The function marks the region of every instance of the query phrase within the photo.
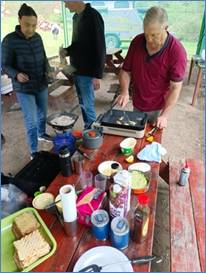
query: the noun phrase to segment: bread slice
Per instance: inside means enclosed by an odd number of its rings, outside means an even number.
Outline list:
[[[25,212],[16,217],[13,222],[12,226],[12,230],[16,238],[19,239],[28,234],[34,231],[40,227],[40,225],[39,223],[32,212]]]
[[[49,253],[51,248],[47,241],[44,239],[39,230],[35,230],[35,231],[18,240],[13,243],[14,245],[15,250],[14,255],[14,261],[15,261],[18,268],[22,270],[23,269],[27,267],[36,261],[40,258]]]

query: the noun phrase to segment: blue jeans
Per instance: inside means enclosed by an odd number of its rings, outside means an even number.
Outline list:
[[[47,106],[48,102],[48,89],[44,89],[36,94],[29,94],[16,92],[16,95],[19,103],[21,107],[23,113],[24,123],[26,128],[27,134],[27,140],[30,150],[31,153],[37,152],[38,148],[38,136],[42,136],[45,132],[46,128]]]
[[[93,77],[75,75],[74,77],[74,81],[76,88],[78,98],[82,113],[84,123],[84,127],[87,128],[93,122],[96,120],[96,115],[94,103],[95,101],[94,91],[92,81]]]

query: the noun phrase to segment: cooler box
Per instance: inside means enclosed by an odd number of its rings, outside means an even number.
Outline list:
[[[29,162],[20,172],[15,175],[13,184],[14,184],[20,189],[28,195],[28,196],[33,197],[34,193],[35,192],[40,190],[38,189],[42,186],[48,187],[60,171],[60,166],[59,159],[58,155],[50,153],[45,151],[40,151],[34,158],[34,159]]]

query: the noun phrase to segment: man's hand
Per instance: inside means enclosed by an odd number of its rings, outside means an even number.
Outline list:
[[[167,126],[167,117],[163,116],[160,115],[157,119],[156,126],[160,129],[166,128]]]
[[[129,94],[124,94],[126,95],[120,95],[116,98],[115,102],[120,106],[124,108],[128,103],[129,101]]]
[[[94,90],[96,90],[100,89],[100,79],[94,78],[92,81],[93,86]]]
[[[29,80],[29,78],[27,74],[23,73],[18,73],[16,77],[18,82],[23,83],[30,81]]]

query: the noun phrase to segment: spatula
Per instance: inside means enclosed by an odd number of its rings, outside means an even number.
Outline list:
[[[145,256],[139,257],[135,259],[120,261],[112,263],[107,264],[100,266],[96,264],[92,264],[86,267],[85,267],[78,272],[101,272],[101,271],[104,267],[114,265],[128,262],[132,264],[142,264],[147,263],[157,258],[153,255],[151,256]]]

